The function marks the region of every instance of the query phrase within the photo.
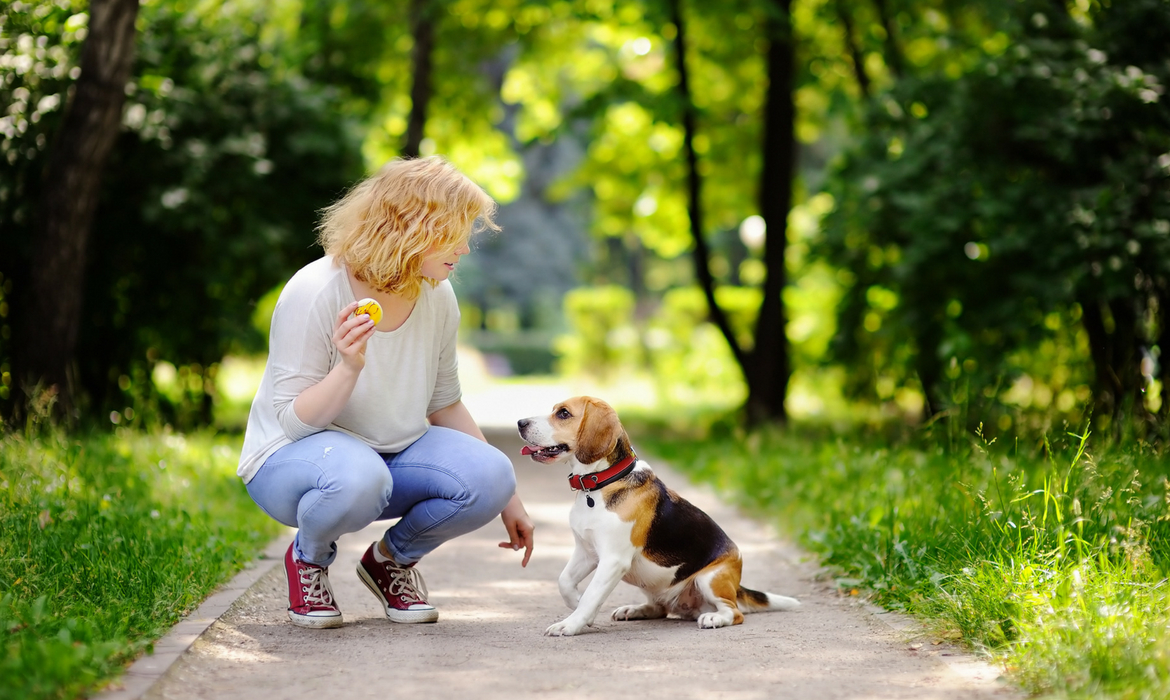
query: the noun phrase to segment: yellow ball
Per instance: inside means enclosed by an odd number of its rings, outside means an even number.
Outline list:
[[[363,314],[368,314],[375,324],[379,323],[384,315],[381,307],[376,300],[369,298],[365,298],[358,301],[358,305],[354,312],[353,316],[359,316]]]

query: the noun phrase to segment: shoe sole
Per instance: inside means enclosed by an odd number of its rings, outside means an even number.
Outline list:
[[[360,563],[356,569],[360,580],[382,605],[387,618],[393,622],[406,624],[423,623],[433,623],[438,621],[439,615],[437,609],[413,611],[396,609],[387,604],[376,583]]]
[[[345,625],[341,615],[323,616],[309,616],[296,614],[289,609],[288,615],[291,622],[296,626],[314,629],[336,628]]]

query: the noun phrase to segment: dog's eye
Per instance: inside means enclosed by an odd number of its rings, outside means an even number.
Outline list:
[[[563,420],[568,419],[572,417],[571,413],[565,408],[560,408],[556,413],[556,417]]]

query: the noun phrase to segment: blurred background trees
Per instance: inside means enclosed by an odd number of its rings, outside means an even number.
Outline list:
[[[1015,2],[986,40],[994,49],[972,54],[962,72],[904,76],[866,112],[864,137],[846,155],[829,188],[839,205],[828,218],[822,250],[836,265],[858,276],[844,302],[836,356],[848,364],[868,357],[867,369],[898,384],[915,373],[933,412],[949,404],[947,382],[968,374],[986,389],[1011,378],[1009,367],[1049,382],[1067,408],[1074,403],[1070,387],[1089,386],[1098,417],[1117,419],[1129,413],[1145,421],[1155,407],[1166,416],[1167,367],[1157,356],[1169,347],[1166,289],[1170,239],[1170,116],[1163,94],[1170,72],[1170,43],[1152,39],[1170,31],[1167,2],[1139,0],[1078,8],[1049,2]],[[874,378],[855,373],[854,382],[874,382]],[[1161,397],[1146,396],[1160,383]]]
[[[141,5],[121,127],[105,167],[82,273],[59,282],[83,290],[75,344],[64,381],[28,362],[46,295],[32,284],[52,160],[80,91],[82,52],[92,28],[89,4],[78,0],[21,0],[0,8],[0,405],[11,417],[52,382],[71,390],[73,419],[132,420],[145,411],[177,424],[209,421],[222,358],[264,351],[265,316],[283,279],[320,252],[312,246],[316,212],[367,171],[396,155],[442,153],[499,199],[504,233],[481,240],[456,279],[465,319],[464,338],[488,354],[499,373],[585,372],[600,376],[649,375],[664,401],[686,402],[720,391],[757,423],[828,414],[844,402],[917,420],[949,415],[999,431],[1091,414],[1112,425],[1163,426],[1170,407],[1164,349],[1170,347],[1170,97],[1170,0],[733,0],[716,4],[681,0],[411,0],[304,3],[287,0],[148,0]]]

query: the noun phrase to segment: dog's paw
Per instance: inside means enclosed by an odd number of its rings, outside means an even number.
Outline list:
[[[620,607],[614,610],[612,614],[612,619],[616,621],[625,621],[661,618],[665,616],[665,610],[660,606],[649,604],[642,605],[628,605]]]
[[[567,619],[552,625],[546,629],[545,636],[573,636],[581,632],[586,625],[582,623],[579,623],[570,619]]]
[[[725,616],[717,612],[702,613],[698,618],[698,626],[702,629],[714,629],[730,625],[731,621]]]
[[[614,610],[611,616],[614,621],[624,621],[642,619],[642,616],[638,614],[642,606],[634,605],[625,605]]]

